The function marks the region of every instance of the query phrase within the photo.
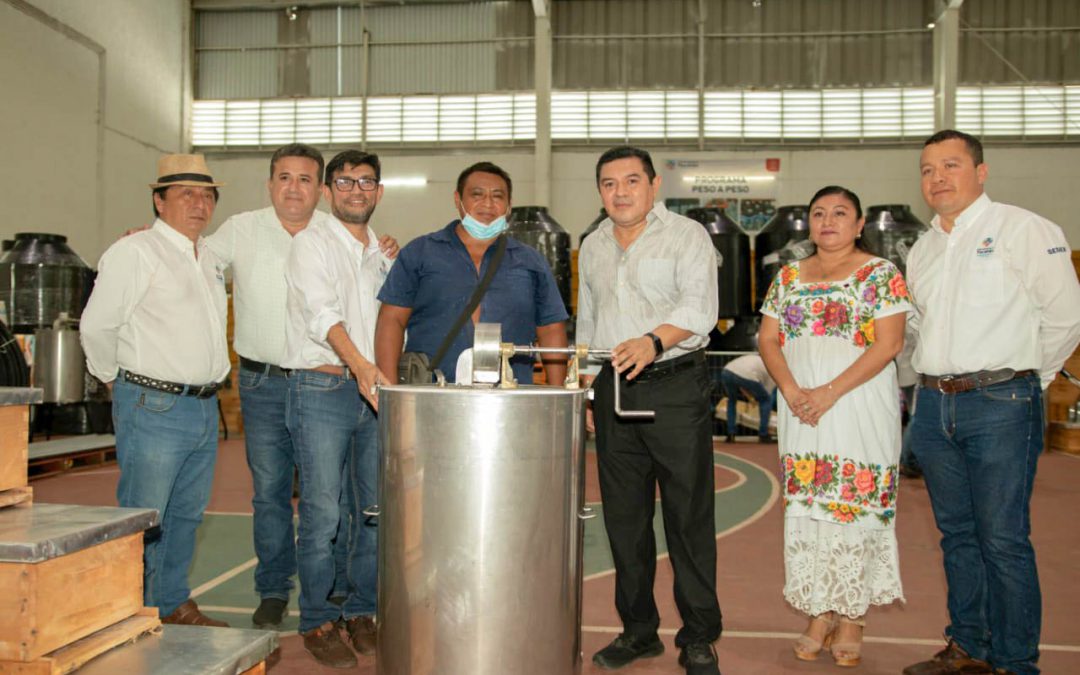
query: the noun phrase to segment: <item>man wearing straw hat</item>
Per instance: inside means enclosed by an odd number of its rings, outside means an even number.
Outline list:
[[[202,614],[191,597],[187,574],[193,555],[196,534],[209,498],[217,449],[218,427],[217,392],[229,369],[226,335],[226,298],[222,263],[201,238],[212,216],[221,184],[213,181],[202,155],[175,154],[162,157],[158,163],[158,180],[150,185],[156,220],[150,229],[117,240],[100,259],[95,286],[81,320],[81,338],[90,371],[112,388],[118,464],[121,472],[117,495],[120,506],[157,509],[161,517],[159,538],[146,544],[144,552],[144,592],[146,605],[158,607],[164,623],[215,626],[227,626]]]

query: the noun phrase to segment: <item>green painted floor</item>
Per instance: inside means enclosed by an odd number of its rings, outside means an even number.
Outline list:
[[[196,550],[189,581],[199,604],[208,614],[238,627],[250,627],[250,615],[258,603],[258,597],[254,592],[254,553],[252,541],[252,519],[250,515],[206,514],[197,536]],[[739,478],[735,484],[718,491],[716,501],[716,532],[720,536],[737,527],[771,504],[774,498],[775,480],[761,466],[724,453],[714,453],[715,464],[735,473]],[[602,575],[613,568],[607,537],[603,525],[602,504],[590,504],[599,517],[585,521],[584,544],[584,565],[586,578]],[[297,595],[295,591],[290,600],[290,615],[281,627],[281,631],[296,631],[298,618]],[[667,550],[659,507],[654,519],[658,553],[665,554]],[[198,592],[203,585],[211,586]]]

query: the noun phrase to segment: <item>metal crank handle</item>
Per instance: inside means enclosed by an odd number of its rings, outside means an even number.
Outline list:
[[[649,410],[623,410],[621,406],[621,387],[622,375],[613,368],[612,366],[614,397],[614,411],[616,415],[624,419],[655,419],[655,411]]]

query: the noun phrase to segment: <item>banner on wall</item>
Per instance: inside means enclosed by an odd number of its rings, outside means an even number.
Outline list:
[[[779,183],[781,176],[779,157],[731,160],[700,160],[678,159],[666,160],[661,167],[662,185],[661,192],[665,198],[665,204],[670,210],[685,214],[691,208],[708,207],[721,209],[748,234],[760,231],[775,213]]]

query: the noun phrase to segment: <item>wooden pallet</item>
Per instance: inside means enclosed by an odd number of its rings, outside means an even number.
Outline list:
[[[137,639],[161,627],[157,609],[152,607],[144,607],[138,613],[30,662],[8,661],[0,661],[0,675],[64,675],[78,669],[94,658],[114,648]]]
[[[27,507],[32,504],[33,488],[29,487],[21,487],[0,491],[0,508],[12,506],[18,506]]]

